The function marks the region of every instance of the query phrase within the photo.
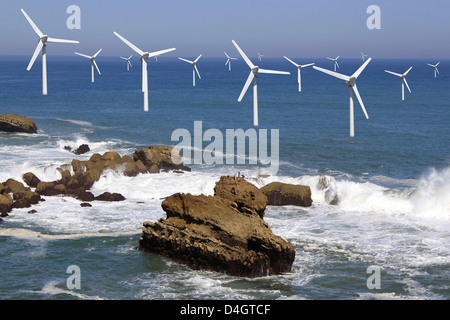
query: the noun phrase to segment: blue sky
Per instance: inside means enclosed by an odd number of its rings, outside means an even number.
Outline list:
[[[195,57],[201,53],[210,57],[222,57],[224,50],[236,57],[237,53],[230,40],[235,40],[249,56],[255,57],[259,51],[267,57],[279,57],[285,55],[293,57],[313,57],[340,56],[344,58],[359,58],[361,50],[376,58],[450,58],[450,43],[449,39],[450,23],[450,0],[421,1],[411,0],[342,0],[338,1],[322,0],[311,1],[297,0],[223,0],[191,0],[187,1],[175,0],[144,1],[138,0],[69,0],[2,0],[0,4],[0,22],[2,33],[2,43],[0,47],[0,54],[17,54],[31,56],[37,43],[37,37],[20,11],[22,7],[43,32],[52,37],[79,40],[79,45],[53,44],[50,50],[55,55],[73,55],[73,51],[95,54],[98,49],[103,48],[103,54],[108,56],[132,54],[129,48],[112,34],[116,31],[145,51],[154,51],[174,47],[178,48],[171,56]],[[366,13],[368,6],[375,4],[381,8],[381,30],[369,30],[365,24],[370,15]],[[81,10],[81,30],[69,30],[65,24],[70,15],[66,13],[68,5],[78,5]]]

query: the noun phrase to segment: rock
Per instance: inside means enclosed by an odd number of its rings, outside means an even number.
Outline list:
[[[150,173],[158,173],[162,170],[165,171],[176,170],[191,171],[191,169],[185,166],[181,163],[181,159],[178,152],[175,149],[175,163],[172,158],[172,154],[173,148],[166,146],[150,146],[146,149],[137,150],[134,152],[133,159],[136,161],[140,160],[147,168]]]
[[[57,182],[40,182],[37,186],[35,190],[38,193],[42,196],[52,196],[59,195],[62,193],[54,188],[57,184]]]
[[[35,122],[24,116],[17,115],[13,114],[0,114],[0,131],[9,132],[15,132],[35,134],[37,133],[37,128]]]
[[[311,190],[309,186],[286,184],[278,182],[273,182],[260,189],[263,194],[267,197],[268,201],[268,205],[278,206],[291,205],[297,206],[308,207],[312,205]]]
[[[7,213],[11,212],[12,208],[13,200],[12,200],[10,195],[8,194],[0,194],[0,213],[2,217],[8,216]]]
[[[295,252],[291,243],[272,233],[271,229],[261,217],[261,202],[264,197],[258,189],[251,188],[244,179],[237,181],[233,188],[229,177],[224,177],[216,185],[217,193],[213,196],[182,194],[174,194],[163,201],[162,206],[167,215],[167,219],[161,219],[156,222],[145,222],[142,237],[139,243],[139,249],[146,251],[161,254],[196,269],[223,272],[234,276],[258,277],[274,275],[290,271],[295,257]],[[245,205],[237,205],[237,203],[245,203]]]
[[[88,145],[87,144],[83,144],[81,145],[74,151],[72,152],[77,155],[81,155],[86,153],[90,151],[90,149]]]
[[[39,203],[41,199],[40,194],[36,192],[33,192],[29,190],[23,192],[15,193],[13,199],[14,201],[12,207],[15,208],[27,208],[31,207],[31,206]]]
[[[37,213],[37,210],[33,209],[27,212],[30,214],[34,214]]]
[[[2,184],[5,186],[6,193],[13,193],[13,194],[26,191],[27,189],[22,183],[17,181],[13,179],[8,179],[7,181]]]
[[[93,206],[89,203],[84,202],[79,205],[82,207],[91,207]]]
[[[1,182],[0,185],[0,194],[1,194],[5,193],[6,189],[6,188]]]
[[[118,193],[112,193],[106,192],[94,198],[96,199],[94,200],[103,201],[111,201],[109,202],[124,201],[125,199],[126,198],[122,195]]]
[[[22,178],[24,181],[29,187],[36,188],[39,183],[41,181],[35,174],[31,172],[26,172],[22,177]]]

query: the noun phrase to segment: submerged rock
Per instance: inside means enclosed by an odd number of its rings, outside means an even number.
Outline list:
[[[241,178],[222,177],[216,184],[214,196],[183,194],[174,194],[163,201],[162,208],[167,214],[167,218],[155,222],[145,222],[141,240],[138,245],[141,250],[158,253],[196,269],[216,271],[238,276],[253,277],[260,277],[289,272],[295,257],[295,252],[291,243],[272,233],[271,229],[262,218],[265,207],[266,198],[257,188]]]
[[[308,207],[312,205],[311,190],[309,186],[287,184],[278,182],[273,182],[260,189],[263,194],[267,197],[268,201],[268,205],[278,206],[291,205],[297,206]]]
[[[12,132],[27,133],[33,134],[37,133],[37,128],[35,122],[24,116],[13,114],[0,114],[0,131],[8,132]]]

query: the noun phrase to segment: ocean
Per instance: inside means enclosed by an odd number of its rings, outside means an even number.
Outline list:
[[[438,78],[434,78],[433,69],[425,64],[436,61],[373,59],[356,82],[369,116],[367,120],[355,98],[355,138],[349,138],[349,91],[344,82],[308,67],[302,70],[302,93],[298,92],[296,68],[281,57],[252,60],[262,68],[289,71],[291,75],[262,75],[258,76],[259,129],[279,129],[279,170],[267,175],[267,167],[261,164],[187,164],[193,171],[182,174],[172,172],[126,177],[117,172],[105,172],[91,190],[96,195],[106,191],[122,193],[127,200],[116,203],[93,202],[90,208],[80,207],[79,201],[69,197],[50,197],[32,208],[38,211],[29,215],[30,208],[16,209],[0,223],[0,299],[42,300],[46,299],[165,300],[274,300],[278,299],[323,300],[417,299],[446,300],[450,298],[450,75],[450,61],[441,61]],[[149,60],[149,112],[144,112],[141,88],[141,65],[137,58],[132,58],[133,68],[127,73],[126,62],[117,57],[98,56],[96,60],[103,75],[95,74],[95,83],[91,83],[90,62],[84,58],[52,56],[48,49],[48,96],[42,96],[41,58],[28,73],[29,56],[0,56],[0,113],[25,115],[37,123],[38,135],[0,133],[0,182],[12,178],[21,181],[22,174],[32,171],[43,181],[60,179],[57,167],[75,159],[86,160],[93,154],[114,151],[124,155],[155,144],[176,145],[171,139],[173,131],[182,128],[194,133],[194,121],[202,121],[203,130],[214,128],[225,134],[226,129],[253,129],[253,100],[251,87],[240,104],[237,100],[250,71],[242,59],[233,62],[231,71],[225,66],[226,58],[202,57],[197,65],[202,78],[192,87],[192,67],[171,55]],[[137,250],[143,222],[166,218],[161,206],[162,199],[178,192],[212,195],[214,186],[222,175],[233,175],[239,172],[259,188],[273,181],[311,186],[313,205],[309,208],[267,206],[265,219],[274,233],[291,242],[297,252],[291,273],[264,278],[249,279],[212,272],[192,270],[167,258]],[[340,58],[338,71],[351,76],[362,63],[361,59]],[[383,72],[387,69],[401,74],[413,66],[406,79],[413,93],[405,92],[406,100],[401,101],[401,79]],[[80,289],[69,289],[67,268],[76,265],[81,272]],[[289,57],[300,64],[315,62],[317,66],[332,70],[332,62],[326,59]],[[338,205],[331,205],[319,183],[323,176],[339,200]],[[63,148],[68,145],[73,148],[85,143],[89,145],[91,152],[78,157]],[[378,287],[368,285],[374,275],[373,268],[378,271]]]

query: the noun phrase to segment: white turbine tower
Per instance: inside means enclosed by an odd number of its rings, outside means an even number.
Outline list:
[[[227,65],[229,66],[229,71],[231,71],[231,60],[237,60],[237,58],[233,58],[229,56],[225,51],[224,54],[225,54],[227,58],[227,62],[224,64]]]
[[[132,54],[129,58],[123,57],[119,57],[122,59],[126,61],[127,61],[127,71],[129,71],[130,67],[132,67],[131,61],[130,61],[132,57]]]
[[[437,68],[440,63],[439,61],[436,65],[428,64],[427,65],[434,68],[434,77],[437,78],[437,74],[439,74],[438,68]]]
[[[335,58],[335,59],[327,57],[327,59],[328,59],[334,62],[334,70],[336,73],[337,68],[336,70],[336,67],[339,68],[339,65],[337,61],[339,58],[339,56]]]
[[[39,37],[39,41],[34,53],[27,68],[28,72],[32,67],[40,51],[42,54],[42,84],[43,86],[42,91],[43,95],[47,95],[47,72],[46,53],[46,49],[47,43],[72,43],[76,44],[80,42],[78,41],[68,40],[52,38],[42,33],[40,29],[36,25],[26,13],[22,8],[21,11],[33,29]]]
[[[92,56],[90,56],[76,52],[75,53],[75,54],[86,58],[90,60],[91,62],[91,72],[92,82],[93,84],[95,80],[94,77],[94,65],[97,70],[100,76],[101,74],[101,73],[95,60],[95,59],[99,54],[102,50],[101,48],[97,53]]]
[[[312,63],[304,65],[300,65],[291,60],[285,56],[284,57],[284,58],[297,67],[298,71],[298,76],[299,92],[301,92],[301,69],[309,66],[313,66],[315,64],[313,63]]]
[[[263,55],[258,52],[258,58],[260,62],[262,61],[262,57],[264,57],[264,55]]]
[[[408,90],[411,94],[411,92],[410,88],[406,80],[406,76],[410,71],[412,68],[411,66],[404,74],[400,74],[396,73],[386,70],[384,71],[386,72],[397,76],[401,78],[402,82],[402,99],[404,102],[405,98],[405,91],[405,89],[404,91],[405,84],[408,89]]]
[[[276,74],[289,75],[289,72],[269,70],[259,68],[259,67],[254,65],[237,44],[233,39],[232,42],[236,48],[251,70],[249,76],[239,97],[237,102],[241,102],[251,83],[253,82],[253,103],[254,125],[256,128],[259,124],[258,119],[258,109],[257,86],[257,74],[261,73],[272,74]]]
[[[186,59],[180,58],[179,59],[183,61],[191,64],[193,68],[193,84],[194,88],[196,84],[195,81],[195,74],[196,72],[200,80],[201,78],[200,74],[196,65],[199,60],[202,56],[202,54],[200,54],[197,58],[196,60],[192,61]]]
[[[355,82],[356,80],[372,59],[370,58],[365,61],[363,65],[350,77],[345,75],[328,70],[314,66],[313,68],[342,80],[346,81],[346,85],[350,88],[350,137],[354,137],[355,133],[354,126],[354,109],[353,94],[354,92],[364,113],[367,119],[369,119],[369,117],[363,103]]]
[[[368,57],[368,55],[367,55],[362,52],[361,53],[361,58],[364,63],[366,57]]]
[[[170,52],[176,50],[175,48],[168,49],[162,50],[156,52],[148,53],[150,52],[145,52],[140,49],[116,32],[113,33],[139,55],[142,63],[142,91],[144,94],[144,111],[148,111],[148,78],[147,63],[147,59],[153,57]]]

